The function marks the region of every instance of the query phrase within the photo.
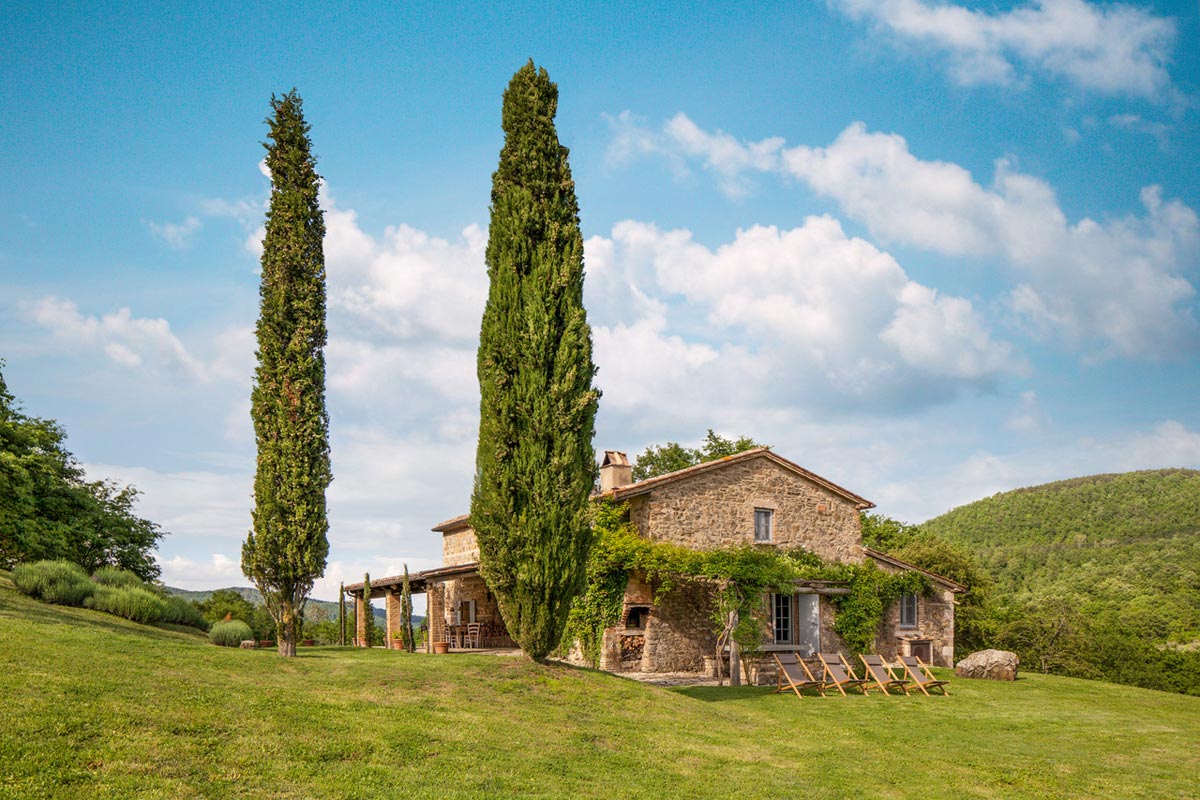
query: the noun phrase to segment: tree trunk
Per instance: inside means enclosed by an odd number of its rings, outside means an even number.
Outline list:
[[[280,611],[280,619],[277,625],[277,654],[282,657],[294,657],[296,653],[296,640],[297,636],[296,625],[297,617],[294,604],[289,601],[284,601]]]
[[[735,636],[732,632],[729,639],[730,659],[730,687],[736,687],[741,685],[741,663],[740,646],[737,641]],[[739,623],[739,614],[735,607],[730,613],[730,630],[735,632]]]

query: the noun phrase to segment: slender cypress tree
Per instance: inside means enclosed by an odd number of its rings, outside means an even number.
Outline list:
[[[482,575],[495,595],[510,634],[529,656],[540,660],[558,645],[572,600],[581,591],[592,537],[588,501],[597,474],[592,442],[599,392],[594,388],[590,330],[583,305],[583,245],[567,148],[560,144],[554,124],[558,87],[531,61],[515,73],[503,96],[502,126],[506,137],[493,183],[486,263],[491,286],[482,322],[477,364],[481,395],[481,417],[470,519],[479,543]]]
[[[362,607],[364,622],[364,627],[363,640],[359,645],[371,648],[374,637],[374,613],[370,602],[372,589],[370,582],[369,573],[365,573],[363,585],[363,603]]]
[[[344,586],[344,582],[339,582],[339,645],[344,647],[346,638],[346,607]]]
[[[256,329],[258,363],[250,402],[258,454],[254,488],[253,528],[242,547],[242,570],[258,587],[277,628],[278,651],[281,656],[295,656],[297,624],[315,580],[324,573],[328,551],[325,491],[331,480],[325,389],[326,295],[323,249],[324,221],[318,202],[318,176],[299,97],[294,90],[280,98],[272,96],[266,161],[271,177],[271,193],[261,263],[260,314]]]
[[[411,591],[408,568],[405,563],[402,588],[401,609],[402,640],[404,649],[408,652],[415,652],[415,641],[412,623],[412,604]]]

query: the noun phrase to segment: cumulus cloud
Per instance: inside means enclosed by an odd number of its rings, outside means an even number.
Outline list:
[[[1114,356],[1160,358],[1198,347],[1200,335],[1193,309],[1195,289],[1191,280],[1200,246],[1200,221],[1194,211],[1177,199],[1164,199],[1160,187],[1148,186],[1140,193],[1144,214],[1100,221],[1087,218],[1069,222],[1049,183],[1018,171],[1010,159],[998,159],[991,185],[985,188],[958,164],[917,158],[900,135],[871,132],[861,123],[853,123],[829,147],[780,147],[776,139],[742,143],[720,133],[719,179],[724,185],[733,170],[772,170],[797,179],[838,202],[848,216],[866,225],[873,235],[885,242],[909,244],[950,256],[999,257],[1012,268],[1015,284],[1009,300],[1011,309],[1039,334],[1059,337],[1094,358]],[[697,153],[694,134],[679,140],[680,114],[648,134],[657,136],[660,146],[681,155]],[[715,157],[703,156],[706,166]]]
[[[860,239],[847,237],[838,222],[828,217],[813,217],[792,231],[759,225],[739,232],[733,241],[712,250],[694,241],[687,230],[662,231],[650,223],[628,221],[617,224],[608,240],[589,239],[588,252],[602,251],[599,286],[612,285],[612,275],[643,276],[632,299],[644,309],[639,319],[611,324],[594,320],[599,378],[607,403],[636,405],[662,396],[666,385],[683,386],[682,395],[719,402],[737,395],[793,403],[798,395],[808,404],[920,404],[951,395],[963,385],[983,386],[1003,375],[1023,372],[1027,368],[1008,343],[994,339],[968,299],[944,296],[911,280],[892,257]]]
[[[360,229],[355,211],[333,207],[326,209],[326,258],[330,285],[329,302],[332,313],[344,313],[366,328],[401,340],[429,336],[448,341],[469,342],[476,337],[488,288],[483,256],[487,235],[477,224],[466,227],[455,241],[438,238],[406,225],[388,227],[378,240]]]
[[[920,47],[923,55],[934,49],[946,54],[951,77],[962,85],[988,84],[1019,85],[1033,72],[1056,77],[1087,91],[1108,95],[1122,95],[1158,100],[1174,95],[1168,70],[1177,33],[1176,21],[1130,5],[1089,3],[1084,0],[1039,0],[1000,13],[973,10],[954,3],[923,0],[832,0],[832,5],[854,19],[867,21],[898,41]]]
[[[182,223],[158,223],[151,221],[143,221],[151,233],[172,249],[183,250],[190,246],[195,235],[203,227],[198,217],[188,215]]]
[[[207,369],[201,361],[194,357],[172,331],[166,319],[134,317],[130,309],[125,308],[100,316],[82,314],[74,302],[53,297],[45,297],[23,306],[28,317],[46,329],[61,343],[73,352],[101,351],[113,362],[125,368],[136,369],[145,366],[154,366],[203,380],[207,378]]]

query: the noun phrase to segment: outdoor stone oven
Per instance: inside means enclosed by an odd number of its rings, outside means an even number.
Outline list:
[[[620,638],[620,658],[622,669],[637,669],[642,661],[646,638],[645,633],[651,614],[651,605],[629,605],[625,611]]]

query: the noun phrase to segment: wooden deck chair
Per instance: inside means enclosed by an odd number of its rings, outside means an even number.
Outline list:
[[[773,653],[778,666],[776,693],[792,690],[798,697],[802,697],[801,692],[806,689],[815,689],[825,698],[823,681],[815,679],[805,663],[797,657],[795,653]]]
[[[869,655],[859,654],[865,669],[865,675],[884,695],[891,696],[890,689],[900,689],[907,697],[908,693],[908,686],[912,681],[904,678],[897,678],[883,659],[878,655]]]
[[[822,680],[826,689],[834,686],[844,697],[846,694],[845,688],[858,688],[866,695],[866,680],[857,678],[838,654],[832,654],[818,653],[818,657],[824,669]]]
[[[929,689],[939,689],[942,694],[949,696],[946,688],[948,681],[939,680],[934,678],[927,665],[922,662],[917,656],[900,656],[899,660],[915,686],[928,696],[930,694]]]

